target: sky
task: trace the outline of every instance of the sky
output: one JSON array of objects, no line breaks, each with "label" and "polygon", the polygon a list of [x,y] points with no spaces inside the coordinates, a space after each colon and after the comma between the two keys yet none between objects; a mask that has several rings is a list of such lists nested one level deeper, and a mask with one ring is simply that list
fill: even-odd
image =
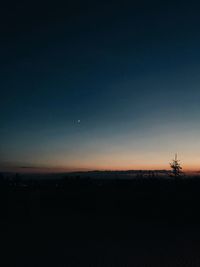
[{"label": "sky", "polygon": [[82,1],[78,0],[71,2],[19,1],[3,3],[0,13],[0,28],[1,32],[0,53],[0,89],[1,93],[0,104],[0,170],[25,170],[30,171],[39,170],[97,170],[156,169],[168,169],[171,159],[177,152],[185,170],[200,170],[200,164],[200,38],[200,3],[189,1]]}]

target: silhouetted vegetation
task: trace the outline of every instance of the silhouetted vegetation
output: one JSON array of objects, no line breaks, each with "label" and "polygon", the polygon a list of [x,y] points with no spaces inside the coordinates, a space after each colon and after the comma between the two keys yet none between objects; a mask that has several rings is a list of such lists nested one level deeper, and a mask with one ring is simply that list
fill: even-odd
[{"label": "silhouetted vegetation", "polygon": [[200,198],[200,178],[183,176],[178,179],[168,176],[164,172],[159,177],[158,172],[144,172],[140,171],[135,174],[133,179],[132,172],[126,173],[128,178],[124,178],[125,172],[115,172],[109,175],[103,172],[93,173],[66,174],[51,176],[38,176],[33,179],[24,175],[0,174],[1,230],[2,228],[1,239],[6,250],[11,256],[5,258],[6,266],[121,266],[136,266],[140,267],[147,266],[153,267],[168,266],[199,266],[200,260],[199,253],[200,241],[200,232],[199,228],[200,218],[199,212]]},{"label": "silhouetted vegetation", "polygon": [[55,215],[66,216],[70,213],[77,214],[81,213],[98,216],[109,214],[129,216],[137,220],[183,220],[195,220],[199,219],[199,214],[198,210],[200,202],[200,179],[197,177],[185,177],[178,180],[168,176],[156,176],[156,172],[149,172],[145,178],[146,173],[139,173],[133,178],[124,179],[122,173],[115,172],[116,178],[108,179],[102,171],[102,177],[95,178],[88,175],[70,175],[54,179],[27,179],[23,178],[18,174],[6,179],[1,174],[1,203],[7,203],[8,205],[4,207],[4,215],[13,216],[20,213],[22,217],[33,218],[35,216],[53,216]]},{"label": "silhouetted vegetation", "polygon": [[182,171],[182,166],[181,168],[180,160],[178,160],[177,155],[176,153],[175,156],[175,160],[174,158],[170,164],[170,166],[172,170],[172,176],[177,177],[178,177],[184,174]]}]

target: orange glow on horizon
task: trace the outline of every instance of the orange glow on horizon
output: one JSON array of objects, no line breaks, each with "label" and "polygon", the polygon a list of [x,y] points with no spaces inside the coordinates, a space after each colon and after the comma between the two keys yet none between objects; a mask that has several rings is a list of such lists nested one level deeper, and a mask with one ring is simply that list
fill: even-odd
[{"label": "orange glow on horizon", "polygon": [[[50,167],[33,167],[25,168],[14,166],[16,167],[6,167],[1,169],[1,171],[5,172],[9,172],[30,173],[62,173],[66,172],[93,171],[118,171],[139,170],[170,170],[170,166],[168,165],[156,165],[148,166],[136,165],[132,165],[130,166],[126,166],[122,167],[118,166],[119,167],[114,166],[106,167],[101,166],[85,167],[87,166],[81,167],[70,167],[72,168],[61,166],[63,167],[48,166]],[[183,166],[183,172],[188,173],[194,173],[200,171],[200,168],[196,167],[187,166]]]},{"label": "orange glow on horizon", "polygon": [[[170,163],[173,158],[173,154],[166,153],[146,152],[145,154],[141,153],[135,154],[128,152],[115,153],[112,151],[111,153],[99,154],[95,153],[95,154],[91,156],[86,154],[82,155],[77,155],[66,160],[65,155],[49,159],[43,159],[40,161],[28,164],[26,163],[18,162],[0,166],[0,171],[8,172],[35,173],[59,173],[64,172],[87,171],[91,171],[95,170],[104,171],[110,171],[143,170],[170,170]],[[178,157],[183,168],[183,172],[187,173],[196,172],[200,171],[200,164],[197,163],[200,162],[200,156],[198,159],[198,154],[194,155],[195,160],[188,154],[182,152],[181,157]]]}]

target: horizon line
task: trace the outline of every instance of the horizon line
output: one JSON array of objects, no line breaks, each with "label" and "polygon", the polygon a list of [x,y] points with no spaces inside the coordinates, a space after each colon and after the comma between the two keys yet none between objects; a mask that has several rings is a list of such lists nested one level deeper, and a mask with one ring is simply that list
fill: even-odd
[{"label": "horizon line", "polygon": [[[0,172],[3,173],[17,173],[44,174],[48,174],[55,173],[53,174],[72,173],[81,172],[85,173],[90,172],[126,172],[131,171],[135,172],[142,171],[166,171],[170,172],[171,171],[170,167],[169,169],[161,168],[155,169],[157,168],[139,168],[135,169],[129,168],[123,169],[103,169],[99,168],[95,169],[87,168],[74,168],[54,167],[48,167],[24,166],[14,167],[8,166],[6,167],[0,168]],[[200,168],[190,169],[188,168],[183,170],[184,173],[191,173],[200,172]]]}]

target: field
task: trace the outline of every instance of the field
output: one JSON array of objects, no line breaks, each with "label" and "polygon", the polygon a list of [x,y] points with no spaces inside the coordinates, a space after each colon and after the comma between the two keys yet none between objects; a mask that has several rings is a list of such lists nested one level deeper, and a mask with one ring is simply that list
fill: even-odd
[{"label": "field", "polygon": [[3,246],[1,259],[7,264],[2,266],[126,266],[200,266],[200,193],[200,181],[199,177],[169,178],[164,177],[128,179],[108,179],[102,176],[99,180],[88,177],[83,177],[67,177],[57,180],[17,181],[12,182],[2,181],[1,190],[1,241]]}]

